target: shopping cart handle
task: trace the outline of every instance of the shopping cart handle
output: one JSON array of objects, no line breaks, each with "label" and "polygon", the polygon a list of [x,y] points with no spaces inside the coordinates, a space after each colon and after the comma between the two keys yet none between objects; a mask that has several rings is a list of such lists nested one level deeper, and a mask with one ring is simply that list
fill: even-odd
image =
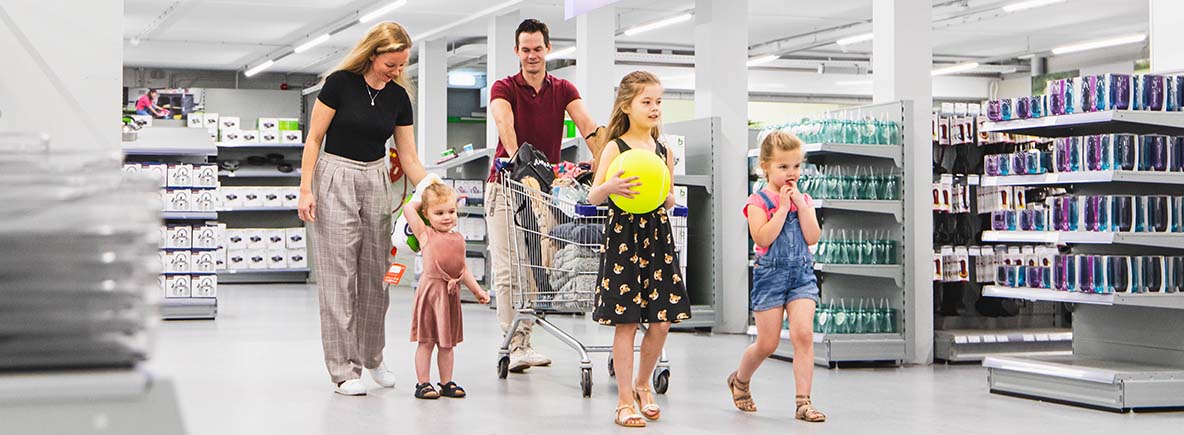
[{"label": "shopping cart handle", "polygon": [[585,217],[589,217],[598,216],[598,210],[600,207],[594,205],[584,204],[576,204],[575,209],[576,213],[581,216]]},{"label": "shopping cart handle", "polygon": [[682,206],[675,206],[673,209],[673,215],[676,217],[687,217],[689,214],[689,208]]}]

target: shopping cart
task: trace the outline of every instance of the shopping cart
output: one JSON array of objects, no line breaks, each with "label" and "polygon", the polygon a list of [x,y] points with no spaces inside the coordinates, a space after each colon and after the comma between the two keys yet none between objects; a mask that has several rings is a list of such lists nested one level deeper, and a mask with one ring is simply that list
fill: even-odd
[{"label": "shopping cart", "polygon": [[[532,321],[579,353],[582,394],[590,398],[592,389],[592,363],[588,353],[598,352],[609,353],[608,368],[610,376],[615,376],[611,355],[612,345],[587,345],[547,320],[547,314],[589,314],[594,307],[596,279],[603,248],[603,233],[608,208],[578,203],[540,191],[537,185],[529,185],[510,179],[509,174],[503,173],[501,184],[506,203],[511,206],[513,215],[509,222],[511,280],[513,305],[516,313],[509,331],[516,331],[522,321]],[[655,392],[663,394],[668,390],[670,371],[664,348],[652,377]],[[507,334],[499,351],[497,367],[498,377],[502,379],[508,377],[509,358],[512,334]],[[680,218],[685,221],[686,209],[681,209]]]}]

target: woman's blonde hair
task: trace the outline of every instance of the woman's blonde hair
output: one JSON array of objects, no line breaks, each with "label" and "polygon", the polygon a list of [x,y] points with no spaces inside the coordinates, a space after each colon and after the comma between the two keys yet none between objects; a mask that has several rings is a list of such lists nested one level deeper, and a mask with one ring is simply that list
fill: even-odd
[{"label": "woman's blonde hair", "polygon": [[767,135],[762,141],[760,147],[759,164],[763,164],[771,160],[774,149],[782,151],[789,152],[800,150],[803,146],[803,142],[793,134],[778,130],[774,130]]},{"label": "woman's blonde hair", "polygon": [[[372,65],[372,57],[391,52],[398,52],[411,49],[412,45],[412,40],[403,26],[395,22],[381,22],[371,28],[365,37],[361,39],[353,49],[332,72],[342,70],[349,71],[362,76]],[[411,94],[412,91],[405,73],[401,73],[393,80]]]},{"label": "woman's blonde hair", "polygon": [[[629,130],[630,126],[629,115],[624,111],[632,102],[648,85],[661,85],[659,79],[651,73],[643,71],[634,71],[623,77],[619,85],[608,126],[608,138],[618,138]],[[660,136],[659,127],[655,126],[651,131],[651,136],[657,141]]]},{"label": "woman's blonde hair", "polygon": [[429,184],[425,189],[422,195],[422,201],[424,205],[429,207],[446,202],[456,194],[451,187],[443,183],[437,181]]}]

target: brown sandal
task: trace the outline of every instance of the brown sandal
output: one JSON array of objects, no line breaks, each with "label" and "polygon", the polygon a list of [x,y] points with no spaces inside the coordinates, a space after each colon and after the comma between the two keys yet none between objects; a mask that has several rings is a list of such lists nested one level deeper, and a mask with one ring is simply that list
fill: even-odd
[{"label": "brown sandal", "polygon": [[755,412],[757,409],[752,399],[750,392],[750,387],[749,382],[740,382],[737,378],[737,372],[733,372],[728,376],[727,381],[734,404],[740,410],[746,412]]},{"label": "brown sandal", "polygon": [[822,413],[815,407],[813,405],[809,396],[802,396],[800,395],[796,397],[797,410],[796,415],[797,419],[809,422],[822,422],[826,421],[826,415]]},{"label": "brown sandal", "polygon": [[[632,404],[627,405],[621,405],[616,408],[616,412],[615,423],[620,426],[634,428],[642,428],[646,427],[646,423],[642,415],[636,413]],[[629,414],[626,414],[622,420],[622,410],[629,410]]]},{"label": "brown sandal", "polygon": [[[661,415],[661,409],[654,401],[653,395],[648,387],[640,387],[634,386],[634,399],[642,414],[645,418],[651,421],[656,421],[660,419]],[[643,404],[642,398],[639,392],[645,392],[650,402],[649,404]]]}]

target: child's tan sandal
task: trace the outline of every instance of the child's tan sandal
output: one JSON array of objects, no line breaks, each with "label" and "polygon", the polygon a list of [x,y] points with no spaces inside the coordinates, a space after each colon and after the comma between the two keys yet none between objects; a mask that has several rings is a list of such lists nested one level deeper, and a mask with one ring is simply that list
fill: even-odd
[{"label": "child's tan sandal", "polygon": [[[634,399],[641,411],[641,414],[647,419],[653,421],[659,420],[661,416],[661,409],[657,404],[653,402],[653,396],[650,389],[647,387],[640,387],[634,386]],[[640,393],[645,393],[650,402],[649,404],[645,404],[642,400]]]},{"label": "child's tan sandal", "polygon": [[809,396],[796,396],[796,402],[797,406],[796,417],[797,419],[809,422],[822,422],[826,421],[826,415],[822,413],[813,405]]},{"label": "child's tan sandal", "polygon": [[[646,422],[642,415],[636,413],[632,404],[628,405],[622,405],[617,407],[616,410],[615,423],[620,426],[634,428],[642,428],[646,427]],[[627,410],[629,411],[622,419],[622,411]]]},{"label": "child's tan sandal", "polygon": [[757,409],[753,401],[751,396],[748,382],[740,382],[737,378],[737,373],[734,372],[728,376],[727,381],[734,404],[740,410],[746,412],[755,412]]}]

